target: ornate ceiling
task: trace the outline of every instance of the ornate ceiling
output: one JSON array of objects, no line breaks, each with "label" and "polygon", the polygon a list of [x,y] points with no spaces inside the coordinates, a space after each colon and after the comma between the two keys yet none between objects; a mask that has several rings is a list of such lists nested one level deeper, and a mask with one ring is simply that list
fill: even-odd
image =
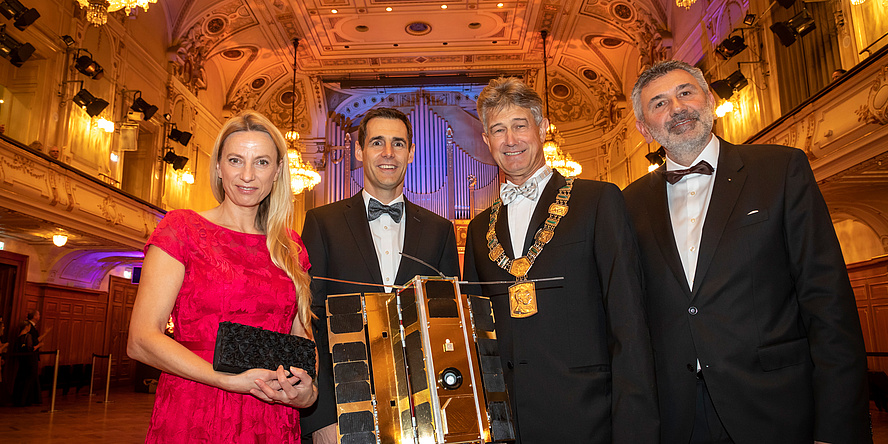
[{"label": "ornate ceiling", "polygon": [[[450,2],[357,0],[259,1],[163,0],[163,6],[171,30],[169,54],[176,67],[175,75],[196,94],[212,94],[228,113],[255,107],[286,127],[290,120],[290,100],[297,99],[297,128],[308,140],[323,138],[326,117],[339,115],[348,123],[380,101],[394,101],[390,95],[419,89],[454,92],[459,104],[472,113],[479,88],[490,78],[503,74],[518,75],[541,91],[543,64],[541,30],[547,30],[550,118],[564,133],[577,160],[594,155],[591,140],[605,136],[625,114],[627,96],[641,67],[668,54],[672,38],[664,29],[665,14],[658,3],[630,0],[544,0],[501,2],[493,0],[466,0]],[[297,88],[292,88],[293,39],[300,39],[296,53]]]}]

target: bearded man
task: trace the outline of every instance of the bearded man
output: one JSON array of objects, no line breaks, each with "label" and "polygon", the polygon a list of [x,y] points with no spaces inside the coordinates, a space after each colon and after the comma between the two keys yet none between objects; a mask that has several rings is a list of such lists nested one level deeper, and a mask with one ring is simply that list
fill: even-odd
[{"label": "bearded man", "polygon": [[683,62],[667,60],[641,73],[632,93],[637,128],[647,141],[661,143],[667,155],[665,165],[629,185],[623,192],[637,236],[646,286],[644,299],[654,351],[661,422],[661,443],[872,443],[869,426],[865,350],[854,297],[832,221],[804,151],[778,145],[734,145],[712,134],[714,98],[700,70]]}]

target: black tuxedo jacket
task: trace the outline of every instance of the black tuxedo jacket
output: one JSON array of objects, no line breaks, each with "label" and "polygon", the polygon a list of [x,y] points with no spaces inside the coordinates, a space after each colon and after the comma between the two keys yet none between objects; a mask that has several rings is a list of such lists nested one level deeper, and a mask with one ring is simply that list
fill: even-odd
[{"label": "black tuxedo jacket", "polygon": [[[311,264],[310,275],[345,280],[383,284],[382,277],[367,217],[367,212],[361,192],[349,198],[307,211],[302,236]],[[319,357],[318,400],[314,407],[301,410],[303,434],[311,432],[336,422],[335,396],[332,375],[332,360],[329,348],[326,309],[326,295],[357,293],[379,293],[385,290],[381,287],[349,284],[313,279],[311,286],[313,297],[312,309],[317,318],[313,323]],[[405,200],[404,225],[405,230],[403,252],[427,262],[449,277],[459,276],[459,263],[452,222]],[[402,285],[417,275],[436,276],[436,272],[426,266],[402,256],[394,284]]]},{"label": "black tuxedo jacket", "polygon": [[702,234],[693,291],[688,285],[673,235],[662,168],[639,179],[623,190],[638,239],[646,283],[645,302],[656,361],[663,443],[686,443],[691,435],[695,409],[695,361],[698,357],[711,398],[729,435],[737,443],[807,443],[817,440],[833,443],[870,443],[864,345],[854,298],[837,238],[826,206],[803,151],[787,147],[755,145],[736,146],[721,140],[718,166]]},{"label": "black tuxedo jacket", "polygon": [[[490,297],[493,304],[499,349],[520,442],[527,444],[568,443],[656,443],[659,435],[656,394],[649,334],[646,326],[642,298],[641,275],[636,243],[627,219],[624,201],[618,188],[612,184],[578,179],[574,184],[567,215],[561,219],[552,239],[545,247],[528,273],[528,278],[565,277],[561,280],[536,283],[538,313],[524,319],[510,318],[508,284],[468,286],[463,291]],[[463,278],[468,281],[515,281],[513,277],[490,260],[485,235],[489,227],[490,208],[472,219],[469,226]],[[548,209],[566,180],[556,171],[542,192],[528,228],[523,254],[532,245],[534,235],[548,217]],[[495,229],[499,240],[509,257],[514,258],[508,226],[507,207],[502,207]]]}]

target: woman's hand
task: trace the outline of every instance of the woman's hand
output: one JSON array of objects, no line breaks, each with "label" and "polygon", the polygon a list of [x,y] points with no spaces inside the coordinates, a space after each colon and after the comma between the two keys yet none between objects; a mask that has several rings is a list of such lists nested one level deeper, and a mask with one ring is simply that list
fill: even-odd
[{"label": "woman's hand", "polygon": [[317,399],[317,388],[313,383],[312,378],[303,370],[291,366],[289,378],[282,365],[275,372],[270,372],[275,376],[271,378],[256,378],[254,382],[258,389],[254,388],[250,390],[251,394],[260,400],[271,403],[279,403],[299,408],[310,407]]}]

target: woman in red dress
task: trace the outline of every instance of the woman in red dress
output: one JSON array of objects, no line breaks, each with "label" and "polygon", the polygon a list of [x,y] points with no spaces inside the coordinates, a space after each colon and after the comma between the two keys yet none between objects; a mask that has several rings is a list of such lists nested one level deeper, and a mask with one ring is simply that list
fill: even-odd
[{"label": "woman in red dress", "polygon": [[[292,232],[292,199],[285,139],[273,124],[260,113],[246,112],[229,120],[218,135],[211,157],[210,182],[219,205],[207,211],[175,210],[168,212],[147,242],[140,286],[133,309],[128,346],[128,356],[162,370],[146,442],[256,442],[299,443],[299,408],[312,405],[317,397],[317,387],[302,368],[254,369],[238,374],[215,372],[211,365],[217,328],[220,321],[230,321],[310,338],[310,297],[307,254],[298,235]],[[175,323],[174,339],[164,334],[170,315]]]}]

